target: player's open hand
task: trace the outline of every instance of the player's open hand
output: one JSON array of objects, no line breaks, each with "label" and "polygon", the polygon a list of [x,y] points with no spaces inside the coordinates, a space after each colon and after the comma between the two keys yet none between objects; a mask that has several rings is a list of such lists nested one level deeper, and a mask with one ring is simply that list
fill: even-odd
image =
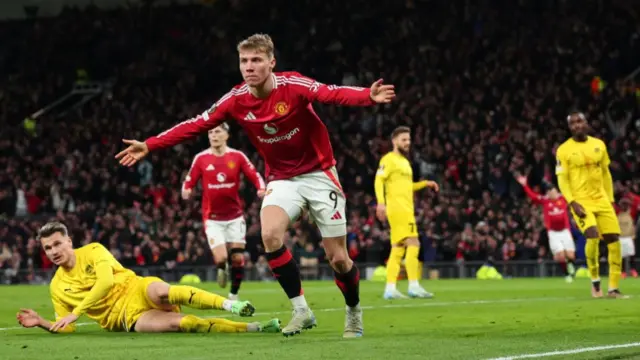
[{"label": "player's open hand", "polygon": [[49,331],[54,332],[56,332],[60,330],[65,328],[68,325],[74,322],[78,319],[78,316],[72,313],[71,313],[58,321],[51,325]]},{"label": "player's open hand", "polygon": [[527,183],[527,177],[522,175],[518,175],[516,176],[516,180],[521,186],[525,186]]},{"label": "player's open hand", "polygon": [[191,196],[192,192],[192,189],[183,189],[181,192],[182,197],[184,200],[188,200]]},{"label": "player's open hand", "polygon": [[149,152],[148,147],[145,142],[141,142],[136,140],[131,140],[123,139],[123,142],[129,146],[124,150],[119,153],[114,157],[119,160],[120,164],[128,167],[132,166],[145,157]]},{"label": "player's open hand", "polygon": [[377,204],[376,211],[376,217],[377,217],[379,221],[384,222],[386,219],[386,205],[384,204]]},{"label": "player's open hand", "polygon": [[586,217],[586,212],[584,208],[578,203],[574,201],[570,203],[570,206],[573,211],[579,218],[583,218]]},{"label": "player's open hand", "polygon": [[431,189],[436,192],[439,192],[439,185],[434,181],[427,181],[426,186],[426,187]]},{"label": "player's open hand", "polygon": [[371,91],[370,94],[371,99],[377,103],[390,103],[395,97],[395,90],[394,85],[383,85],[383,79],[380,79],[374,82],[370,88]]},{"label": "player's open hand", "polygon": [[20,309],[16,317],[20,325],[26,328],[30,328],[38,326],[41,324],[41,318],[38,313],[31,309]]}]

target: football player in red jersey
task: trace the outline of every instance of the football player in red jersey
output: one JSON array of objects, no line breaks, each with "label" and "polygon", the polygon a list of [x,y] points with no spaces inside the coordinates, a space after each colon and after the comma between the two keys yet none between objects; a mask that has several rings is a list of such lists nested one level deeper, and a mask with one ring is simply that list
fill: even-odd
[{"label": "football player in red jersey", "polygon": [[572,282],[575,274],[575,244],[570,229],[570,224],[567,209],[567,202],[555,187],[547,185],[546,195],[542,195],[537,193],[528,186],[526,176],[517,175],[516,180],[522,185],[525,192],[534,204],[541,205],[543,209],[544,223],[547,230],[550,251],[553,255],[555,260],[561,265],[565,273],[565,278],[567,282]]},{"label": "football player in red jersey", "polygon": [[191,167],[182,188],[182,196],[185,200],[190,198],[193,190],[199,180],[202,179],[202,214],[205,231],[217,269],[217,279],[220,286],[224,288],[227,282],[228,258],[230,253],[231,268],[230,272],[231,284],[229,299],[237,300],[239,287],[244,277],[244,257],[246,225],[243,213],[243,205],[239,196],[240,176],[241,172],[254,185],[260,198],[264,195],[266,184],[251,162],[244,153],[226,146],[229,135],[229,127],[225,122],[222,125],[208,131],[208,138],[211,146],[194,157]]},{"label": "football player in red jersey", "polygon": [[286,337],[316,326],[316,318],[307,303],[303,293],[299,269],[289,250],[283,245],[283,237],[290,223],[299,217],[303,208],[307,209],[320,231],[327,259],[334,270],[335,280],[344,297],[346,305],[346,318],[343,336],[347,338],[363,336],[362,310],[359,297],[359,271],[348,255],[346,244],[345,196],[342,190],[335,167],[336,162],[326,127],[314,111],[312,103],[316,101],[331,104],[357,106],[370,106],[392,102],[395,96],[394,85],[384,85],[381,79],[373,83],[370,88],[327,85],[295,72],[273,72],[276,65],[273,42],[268,35],[256,34],[238,43],[239,65],[244,82],[236,86],[223,96],[206,111],[142,142],[135,140],[123,140],[129,146],[115,156],[123,166],[131,166],[152,151],[173,146],[230,120],[236,121],[244,130],[264,160],[268,184],[261,210],[261,232],[266,253],[272,271],[290,300],[294,309],[291,321],[281,330]]}]

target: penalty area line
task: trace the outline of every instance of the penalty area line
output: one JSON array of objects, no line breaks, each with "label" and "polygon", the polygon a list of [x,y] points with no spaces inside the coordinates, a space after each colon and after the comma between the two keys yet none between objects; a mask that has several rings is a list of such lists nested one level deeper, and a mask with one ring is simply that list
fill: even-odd
[{"label": "penalty area line", "polygon": [[635,342],[631,343],[628,343],[612,345],[606,345],[589,347],[579,348],[568,350],[553,351],[549,352],[539,353],[523,354],[487,359],[488,360],[511,360],[532,358],[553,357],[551,356],[570,355],[591,352],[595,352],[618,349],[637,347],[640,347],[640,342]]}]

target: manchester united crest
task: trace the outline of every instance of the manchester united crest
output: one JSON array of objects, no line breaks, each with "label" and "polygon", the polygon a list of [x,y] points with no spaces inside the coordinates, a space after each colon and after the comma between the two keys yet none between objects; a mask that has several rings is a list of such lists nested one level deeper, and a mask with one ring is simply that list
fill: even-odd
[{"label": "manchester united crest", "polygon": [[274,108],[275,112],[279,115],[284,115],[288,113],[289,111],[289,106],[284,102],[277,102]]},{"label": "manchester united crest", "polygon": [[231,161],[230,160],[227,164],[228,168],[232,169],[235,168],[236,165],[235,162]]}]

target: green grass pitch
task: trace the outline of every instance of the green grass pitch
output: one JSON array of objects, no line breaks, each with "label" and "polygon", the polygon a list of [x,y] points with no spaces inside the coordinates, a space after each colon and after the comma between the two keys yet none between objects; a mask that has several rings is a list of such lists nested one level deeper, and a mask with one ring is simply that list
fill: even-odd
[{"label": "green grass pitch", "polygon": [[[441,280],[424,282],[425,288],[436,293],[436,298],[429,300],[416,299],[385,301],[381,297],[384,284],[365,281],[361,283],[361,302],[365,309],[365,333],[363,338],[346,340],[341,338],[344,320],[343,297],[332,282],[304,282],[306,297],[316,314],[319,327],[292,338],[285,338],[280,334],[159,334],[109,333],[92,324],[79,327],[77,333],[69,335],[50,334],[38,329],[20,329],[15,319],[16,311],[21,307],[31,307],[46,317],[53,315],[46,286],[0,286],[0,359],[94,360],[103,359],[131,360],[166,359],[194,360],[217,359],[304,360],[321,359],[456,359],[529,358],[548,357],[552,359],[627,359],[640,358],[639,328],[640,280],[623,279],[621,287],[631,298],[626,300],[590,299],[589,281],[582,278],[569,285],[560,278],[485,281],[473,280]],[[244,283],[240,294],[243,299],[251,300],[257,309],[255,318],[261,320],[278,316],[285,324],[290,318],[290,305],[277,283]],[[217,311],[190,311],[204,316],[227,315]],[[199,284],[203,288],[224,294],[215,284]],[[406,283],[399,283],[399,289],[406,290]],[[89,319],[81,318],[78,323],[87,324]],[[544,353],[560,351],[557,355]]]}]

